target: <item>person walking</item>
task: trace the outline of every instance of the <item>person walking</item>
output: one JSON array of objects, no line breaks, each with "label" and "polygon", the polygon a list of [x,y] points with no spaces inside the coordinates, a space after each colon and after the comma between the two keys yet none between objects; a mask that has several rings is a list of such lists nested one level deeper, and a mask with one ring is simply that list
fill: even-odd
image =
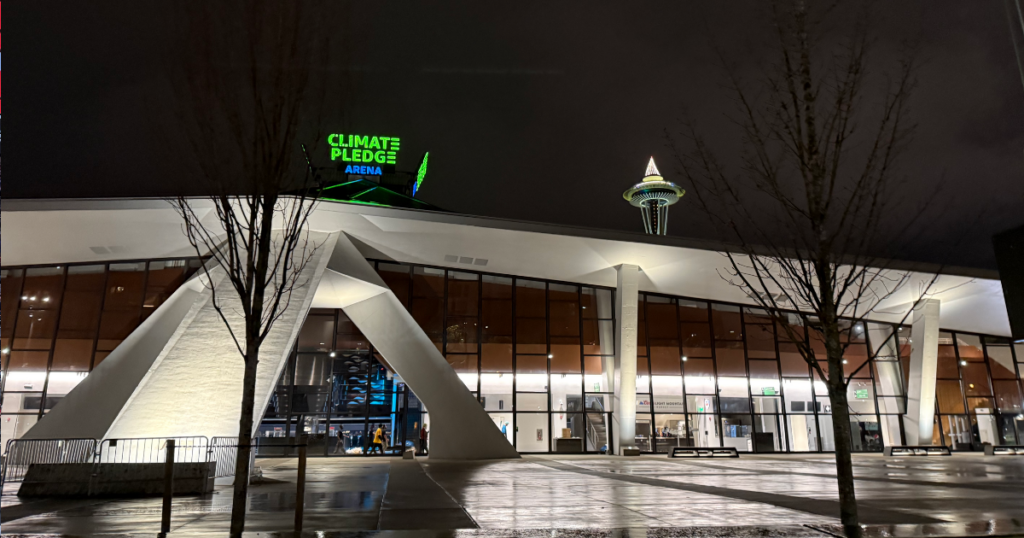
[{"label": "person walking", "polygon": [[384,454],[383,447],[383,425],[378,425],[375,431],[370,452],[378,451],[382,455]]},{"label": "person walking", "polygon": [[428,455],[427,447],[428,431],[425,423],[421,428],[419,435],[420,436],[419,443],[420,455]]}]

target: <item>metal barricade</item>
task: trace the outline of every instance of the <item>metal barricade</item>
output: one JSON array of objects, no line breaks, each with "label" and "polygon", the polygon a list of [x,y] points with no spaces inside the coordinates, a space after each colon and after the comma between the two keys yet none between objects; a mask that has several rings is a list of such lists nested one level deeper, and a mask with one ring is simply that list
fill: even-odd
[{"label": "metal barricade", "polygon": [[[237,462],[238,446],[238,441],[237,437],[213,437],[210,442],[209,461],[216,462],[216,471],[215,478],[221,478],[234,476]],[[259,438],[253,438],[249,464],[250,476],[253,476],[255,472],[255,458],[259,441]]]},{"label": "metal barricade", "polygon": [[175,440],[175,462],[182,463],[201,463],[209,461],[209,442],[207,437],[171,437],[116,439],[107,439],[103,440],[97,453],[97,463],[163,463],[166,459],[165,447],[167,440],[171,439]]},{"label": "metal barricade", "polygon": [[0,478],[0,484],[22,481],[31,464],[87,463],[92,463],[95,459],[97,443],[97,439],[47,439],[33,440],[18,439],[9,441]]}]

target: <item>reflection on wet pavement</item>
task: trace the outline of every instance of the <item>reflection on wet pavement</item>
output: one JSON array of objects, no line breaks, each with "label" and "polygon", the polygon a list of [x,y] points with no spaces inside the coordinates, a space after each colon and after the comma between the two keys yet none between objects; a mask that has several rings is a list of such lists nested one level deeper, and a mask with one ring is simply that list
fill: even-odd
[{"label": "reflection on wet pavement", "polygon": [[[836,521],[837,499],[833,461],[831,455],[788,455],[784,456],[750,456],[729,460],[671,460],[664,457],[616,458],[593,456],[549,456],[486,462],[409,461],[382,459],[322,459],[309,461],[305,504],[307,529],[353,532],[315,536],[422,538],[479,537],[618,537],[815,536],[842,535]],[[891,458],[865,454],[854,458],[861,518],[871,525],[867,536],[987,536],[1024,534],[1024,458],[994,459],[976,455],[961,455],[939,459]],[[160,499],[46,500],[22,503],[6,489],[2,504],[3,535],[123,533],[155,533],[159,529]],[[250,487],[248,529],[262,536],[286,536],[295,507],[295,460],[258,460],[267,482]],[[219,486],[213,495],[175,498],[172,536],[221,536],[230,522],[231,487]],[[420,529],[415,531],[356,532],[382,529]],[[423,529],[455,529],[470,527],[479,529],[432,531]]]}]

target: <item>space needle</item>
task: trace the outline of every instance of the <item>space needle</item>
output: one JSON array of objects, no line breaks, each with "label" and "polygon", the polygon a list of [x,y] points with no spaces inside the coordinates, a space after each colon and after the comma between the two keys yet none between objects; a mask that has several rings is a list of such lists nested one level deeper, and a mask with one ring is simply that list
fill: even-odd
[{"label": "space needle", "polygon": [[631,205],[641,208],[645,229],[648,234],[667,235],[667,227],[668,207],[674,204],[684,195],[685,191],[675,184],[664,179],[656,167],[653,157],[651,157],[643,180],[624,192],[623,196]]}]

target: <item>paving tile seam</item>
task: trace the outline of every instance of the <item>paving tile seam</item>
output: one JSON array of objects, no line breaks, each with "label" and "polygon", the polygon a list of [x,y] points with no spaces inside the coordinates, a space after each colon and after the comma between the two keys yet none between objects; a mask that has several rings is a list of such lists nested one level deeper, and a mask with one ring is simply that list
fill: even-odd
[{"label": "paving tile seam", "polygon": [[[917,486],[953,488],[978,489],[988,491],[992,489],[1005,489],[1011,491],[1015,491],[1019,489],[1016,485],[993,483],[992,484],[935,482],[931,481],[876,477],[855,476],[855,481],[861,481],[903,484]],[[807,472],[751,469],[745,474],[802,476],[823,478],[835,480],[837,475],[822,474]],[[700,466],[707,468],[729,470],[738,470],[734,467],[693,461],[681,462],[677,459],[668,459],[671,463]],[[695,474],[688,474],[688,476],[698,476]],[[703,474],[699,476],[709,476]]]},{"label": "paving tile seam", "polygon": [[[567,470],[598,477],[603,476],[622,481],[704,493],[749,502],[754,502],[820,516],[835,520],[839,511],[838,502],[833,500],[797,497],[775,493],[767,493],[756,491],[737,490],[729,488],[678,482],[672,482],[651,478],[644,478],[590,470],[582,467],[550,460],[539,460],[556,469],[561,466]],[[897,512],[881,507],[875,507],[862,502],[865,507],[871,506],[874,516],[880,516],[876,519],[886,519],[897,521],[911,519],[913,523],[941,523],[941,520],[917,514]],[[812,508],[817,507],[816,512]]]}]

